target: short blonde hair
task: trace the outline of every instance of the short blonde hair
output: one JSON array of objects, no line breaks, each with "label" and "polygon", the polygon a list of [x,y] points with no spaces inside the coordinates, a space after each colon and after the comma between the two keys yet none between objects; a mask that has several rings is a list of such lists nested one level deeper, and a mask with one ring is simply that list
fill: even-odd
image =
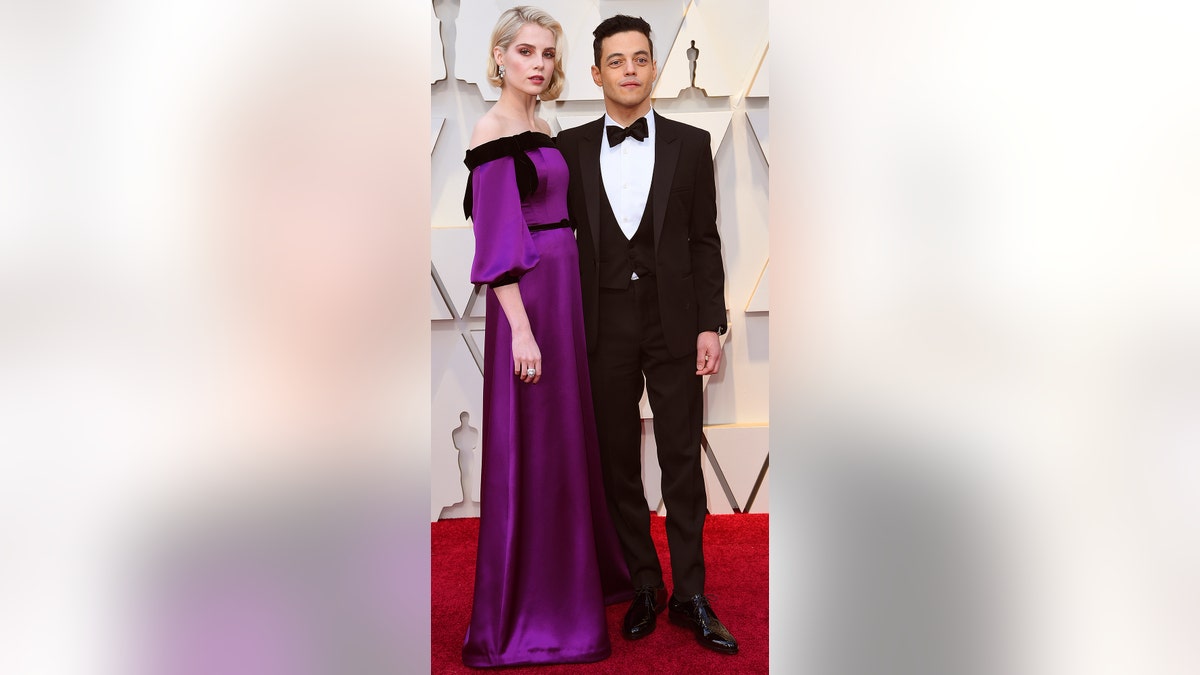
[{"label": "short blonde hair", "polygon": [[494,87],[501,88],[503,80],[499,75],[499,68],[495,58],[494,50],[497,46],[506,51],[522,27],[528,24],[536,24],[552,32],[555,37],[555,66],[545,90],[539,95],[539,100],[548,101],[556,99],[561,93],[565,85],[565,72],[563,66],[564,43],[563,31],[560,23],[543,10],[528,6],[517,6],[504,11],[499,18],[492,34],[487,56],[487,79]]}]

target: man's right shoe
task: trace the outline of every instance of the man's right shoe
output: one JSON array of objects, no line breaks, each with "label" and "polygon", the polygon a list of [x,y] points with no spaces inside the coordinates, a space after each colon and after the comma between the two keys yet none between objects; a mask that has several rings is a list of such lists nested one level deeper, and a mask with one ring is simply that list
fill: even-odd
[{"label": "man's right shoe", "polygon": [[643,638],[656,630],[656,615],[665,609],[667,600],[667,592],[665,588],[657,588],[653,586],[642,586],[636,589],[634,598],[624,618],[622,626],[622,633],[625,638],[632,640]]}]

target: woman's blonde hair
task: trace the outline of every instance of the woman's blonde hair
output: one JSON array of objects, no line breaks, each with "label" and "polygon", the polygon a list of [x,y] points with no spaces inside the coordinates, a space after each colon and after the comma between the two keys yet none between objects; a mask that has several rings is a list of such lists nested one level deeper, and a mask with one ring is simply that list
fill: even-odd
[{"label": "woman's blonde hair", "polygon": [[506,52],[520,30],[525,24],[536,24],[552,32],[555,37],[555,62],[554,69],[543,92],[539,96],[539,100],[548,101],[556,99],[561,93],[565,85],[565,73],[563,67],[563,31],[560,23],[543,10],[528,6],[517,6],[507,10],[501,14],[493,31],[487,57],[487,79],[494,87],[501,88],[502,84],[494,52],[497,46]]}]

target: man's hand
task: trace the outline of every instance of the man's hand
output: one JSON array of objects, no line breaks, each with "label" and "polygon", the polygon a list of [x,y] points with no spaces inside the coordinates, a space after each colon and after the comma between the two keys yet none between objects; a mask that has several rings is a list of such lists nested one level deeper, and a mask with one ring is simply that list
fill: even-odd
[{"label": "man's hand", "polygon": [[718,372],[722,355],[717,331],[705,331],[700,333],[697,338],[696,375],[710,375]]}]

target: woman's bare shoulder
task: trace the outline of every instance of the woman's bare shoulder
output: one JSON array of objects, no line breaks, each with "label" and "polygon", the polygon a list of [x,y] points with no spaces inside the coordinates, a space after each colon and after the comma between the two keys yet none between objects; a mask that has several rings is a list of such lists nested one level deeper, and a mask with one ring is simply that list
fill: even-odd
[{"label": "woman's bare shoulder", "polygon": [[488,113],[479,119],[473,130],[469,145],[470,148],[474,148],[485,143],[502,137],[508,135],[506,126],[503,121],[497,116]]}]

